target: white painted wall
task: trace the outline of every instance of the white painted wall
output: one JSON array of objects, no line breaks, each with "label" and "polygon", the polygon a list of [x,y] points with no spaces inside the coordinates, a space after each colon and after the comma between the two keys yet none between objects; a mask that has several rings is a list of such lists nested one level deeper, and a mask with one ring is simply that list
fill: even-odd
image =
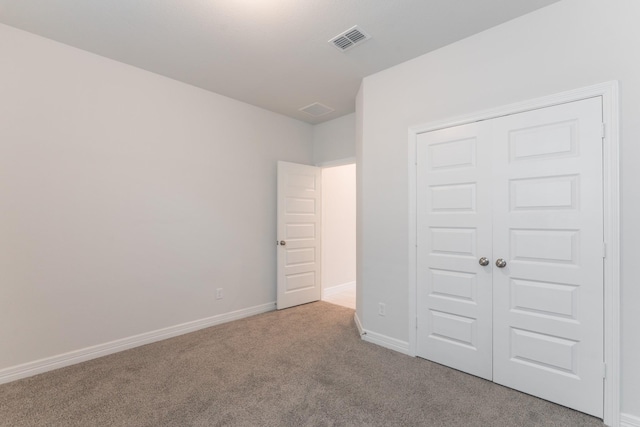
[{"label": "white painted wall", "polygon": [[320,165],[352,163],[355,161],[355,134],[356,130],[355,112],[314,126],[313,131],[313,161],[315,165]]},{"label": "white painted wall", "polygon": [[[640,157],[640,121],[638,117],[640,101],[640,56],[638,52],[640,37],[640,3],[636,0],[564,0],[558,3],[413,60],[363,79],[361,94],[362,144],[358,148],[359,195],[362,199],[357,216],[361,231],[357,239],[362,251],[358,277],[359,317],[367,330],[400,343],[409,341],[408,251],[408,153],[407,130],[411,126],[462,115],[615,79],[621,84],[622,165],[622,413],[640,416],[640,334],[636,333],[640,320],[640,267],[637,262],[640,252],[640,205],[636,185],[640,178],[637,162]],[[386,303],[386,317],[377,316],[378,302]]]},{"label": "white painted wall", "polygon": [[322,173],[323,207],[322,236],[322,290],[355,282],[356,278],[356,175],[355,164],[323,168]]},{"label": "white painted wall", "polygon": [[[2,25],[0,29],[0,369],[162,328],[275,301],[276,160],[311,164],[313,126]],[[224,287],[224,299],[215,301],[213,291]]]}]

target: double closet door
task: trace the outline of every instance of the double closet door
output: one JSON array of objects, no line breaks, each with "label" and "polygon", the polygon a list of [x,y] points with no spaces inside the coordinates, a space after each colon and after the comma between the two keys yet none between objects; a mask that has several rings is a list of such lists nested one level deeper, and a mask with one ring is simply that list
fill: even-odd
[{"label": "double closet door", "polygon": [[603,416],[603,250],[602,101],[598,97],[420,134],[417,140],[417,266],[418,356],[425,358],[598,417]]}]

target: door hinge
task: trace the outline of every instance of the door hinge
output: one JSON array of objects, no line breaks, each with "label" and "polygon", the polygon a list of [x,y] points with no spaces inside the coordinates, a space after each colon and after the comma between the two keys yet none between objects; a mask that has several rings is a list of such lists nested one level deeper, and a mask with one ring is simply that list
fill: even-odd
[{"label": "door hinge", "polygon": [[604,379],[608,378],[607,377],[607,367],[606,363],[603,363],[602,368],[602,374]]},{"label": "door hinge", "polygon": [[606,138],[606,124],[604,123],[602,123],[601,130],[601,138],[604,139]]},{"label": "door hinge", "polygon": [[607,249],[606,242],[603,242],[602,253],[602,257],[605,258],[607,257]]}]

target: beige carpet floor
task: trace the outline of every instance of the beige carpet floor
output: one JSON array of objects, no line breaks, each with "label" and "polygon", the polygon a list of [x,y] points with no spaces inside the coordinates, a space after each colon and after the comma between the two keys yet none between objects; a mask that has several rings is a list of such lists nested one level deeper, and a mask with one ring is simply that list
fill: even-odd
[{"label": "beige carpet floor", "polygon": [[362,341],[354,325],[353,310],[324,302],[320,302],[268,313],[210,328],[0,386],[0,426],[386,426],[560,426],[603,427],[600,420],[425,360],[411,357]]}]

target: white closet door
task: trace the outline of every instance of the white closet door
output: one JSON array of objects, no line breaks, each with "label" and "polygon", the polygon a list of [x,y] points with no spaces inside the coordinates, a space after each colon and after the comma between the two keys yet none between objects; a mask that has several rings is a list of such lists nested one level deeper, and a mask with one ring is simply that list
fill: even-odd
[{"label": "white closet door", "polygon": [[504,259],[507,266],[498,269],[493,263],[494,361],[493,375],[496,382],[599,417],[603,415],[603,210],[601,117],[602,113],[601,98],[586,100],[503,117],[491,121],[493,140],[493,257]]},{"label": "white closet door", "polygon": [[418,356],[488,379],[492,377],[492,319],[491,264],[482,267],[478,261],[481,257],[491,258],[490,163],[491,148],[487,144],[486,125],[475,123],[418,135],[417,145],[417,207],[418,245],[417,249],[418,317]]},{"label": "white closet door", "polygon": [[[417,257],[418,356],[461,370],[598,417],[603,416],[603,250],[602,103],[599,97],[418,135],[417,143]],[[477,261],[484,256],[492,263],[483,267]]]}]

